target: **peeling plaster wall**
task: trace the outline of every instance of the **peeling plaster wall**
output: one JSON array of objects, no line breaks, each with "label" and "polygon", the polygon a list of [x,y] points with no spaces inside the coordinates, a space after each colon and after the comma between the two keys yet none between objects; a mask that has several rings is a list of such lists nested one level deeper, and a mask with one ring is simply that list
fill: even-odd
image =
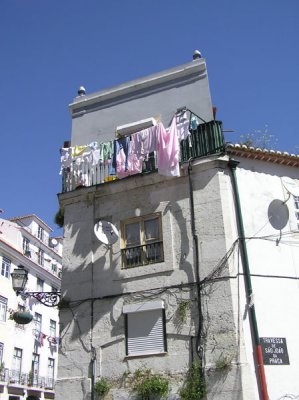
[{"label": "peeling plaster wall", "polygon": [[[56,387],[56,399],[61,400],[90,399],[90,380],[91,338],[97,354],[96,375],[106,377],[115,382],[111,395],[113,399],[130,398],[128,388],[121,384],[124,374],[140,368],[148,368],[170,376],[172,391],[170,398],[175,399],[191,361],[192,353],[195,359],[195,339],[198,329],[197,291],[195,283],[194,256],[187,171],[183,171],[181,178],[167,179],[156,174],[138,176],[60,195],[60,202],[65,210],[64,269],[62,283],[64,298],[72,302],[60,311],[62,344],[59,365],[59,377]],[[202,293],[204,362],[209,393],[208,399],[252,399],[251,384],[244,388],[242,383],[252,380],[245,355],[241,365],[239,361],[238,341],[234,308],[230,280],[226,279],[204,285]],[[215,268],[227,251],[224,227],[223,206],[220,190],[226,177],[223,173],[223,161],[208,159],[193,167],[192,178],[194,189],[194,200],[196,231],[199,239],[200,267],[200,279],[207,277]],[[161,211],[165,262],[123,270],[120,261],[120,242],[108,247],[98,241],[93,232],[93,225],[100,219],[109,219],[119,229],[121,220],[135,216],[138,208],[143,215]],[[125,341],[124,318],[122,311],[123,304],[142,302],[154,299],[163,299],[165,303],[168,352],[166,355],[132,358],[125,357]],[[186,323],[181,324],[178,313],[178,303],[183,300],[190,300]],[[215,365],[221,357],[231,357],[231,368],[224,371],[215,371]],[[91,332],[91,298],[94,298],[94,324]],[[229,275],[231,266],[225,263],[221,275]],[[181,289],[180,284],[190,284]]]}]

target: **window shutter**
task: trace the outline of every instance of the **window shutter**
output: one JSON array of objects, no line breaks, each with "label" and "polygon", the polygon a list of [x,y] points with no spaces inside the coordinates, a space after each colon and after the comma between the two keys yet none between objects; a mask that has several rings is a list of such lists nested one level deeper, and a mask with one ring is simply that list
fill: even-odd
[{"label": "window shutter", "polygon": [[157,310],[152,310],[143,312],[131,313],[127,314],[128,322],[128,355],[137,354],[147,354],[163,352],[165,351],[164,342],[163,313],[162,308]]}]

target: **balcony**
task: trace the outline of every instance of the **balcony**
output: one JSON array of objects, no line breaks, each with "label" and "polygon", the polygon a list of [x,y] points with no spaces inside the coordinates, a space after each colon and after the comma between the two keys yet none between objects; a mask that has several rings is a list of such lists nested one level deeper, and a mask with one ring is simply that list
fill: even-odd
[{"label": "balcony", "polygon": [[188,139],[181,142],[181,162],[187,162],[191,158],[196,159],[210,155],[215,154],[222,153],[225,149],[225,145],[224,138],[222,130],[222,121],[212,121],[207,123],[199,125],[196,130],[191,130],[191,140],[192,146],[190,147]]},{"label": "balcony", "polygon": [[121,250],[122,256],[123,268],[131,268],[139,266],[146,265],[154,263],[158,263],[164,261],[163,254],[163,241],[151,243],[145,245],[141,245],[127,248]]},{"label": "balcony", "polygon": [[[182,164],[191,159],[189,158],[195,159],[221,153],[225,151],[225,145],[221,121],[211,121],[206,123],[201,124],[195,129],[190,129],[190,137],[180,142],[180,163]],[[114,175],[109,175],[110,164],[93,166],[86,161],[78,167],[74,162],[70,167],[62,169],[62,193],[69,192],[81,187],[88,187],[113,181],[118,178]],[[157,172],[157,165],[155,153],[150,153],[147,161],[143,162],[142,174]],[[196,115],[192,113],[190,115]]]},{"label": "balcony", "polygon": [[45,390],[54,390],[54,386],[55,380],[51,377],[43,377],[36,375],[33,376],[31,373],[24,373],[17,370],[12,370],[5,368],[0,374],[0,381],[10,386],[18,387],[22,386],[42,389]]}]

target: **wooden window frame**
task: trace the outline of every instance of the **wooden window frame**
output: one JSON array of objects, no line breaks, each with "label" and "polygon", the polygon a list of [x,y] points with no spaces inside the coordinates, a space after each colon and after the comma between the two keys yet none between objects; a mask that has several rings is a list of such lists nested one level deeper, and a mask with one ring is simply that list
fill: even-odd
[{"label": "wooden window frame", "polygon": [[[163,235],[162,232],[162,216],[160,212],[137,217],[131,218],[121,221],[121,238],[122,268],[125,269],[157,263],[164,261]],[[130,245],[127,244],[126,233],[126,226],[135,223],[139,223],[140,240],[140,244],[136,246]],[[148,221],[154,220],[157,219],[158,223],[159,235],[158,240],[146,240],[145,235],[145,222]],[[128,263],[127,254],[130,248],[133,253],[134,249],[138,254],[137,258],[136,256],[137,261],[132,263]],[[148,251],[154,252],[158,251],[159,255],[152,257],[148,257]]]}]

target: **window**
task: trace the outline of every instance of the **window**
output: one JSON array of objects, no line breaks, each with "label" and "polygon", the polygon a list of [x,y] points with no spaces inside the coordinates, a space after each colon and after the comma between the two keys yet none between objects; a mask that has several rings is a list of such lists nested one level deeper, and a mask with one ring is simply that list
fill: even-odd
[{"label": "window", "polygon": [[36,386],[38,384],[39,368],[40,357],[39,354],[33,353],[31,368],[31,377],[32,381],[31,384]]},{"label": "window", "polygon": [[29,256],[27,257],[31,257],[30,247],[30,243],[29,239],[28,239],[25,237],[23,237],[23,251],[24,255]]},{"label": "window", "polygon": [[44,266],[44,251],[42,249],[38,249],[38,263],[42,266]]},{"label": "window", "polygon": [[142,304],[131,304],[123,307],[123,312],[125,315],[126,337],[126,353],[128,356],[141,355],[145,355],[163,353],[167,351],[165,322],[164,303],[161,301],[154,301]]},{"label": "window", "polygon": [[14,348],[13,358],[13,362],[11,374],[11,377],[15,382],[20,383],[21,379],[22,358],[22,349],[18,348]]},{"label": "window", "polygon": [[57,264],[52,263],[51,265],[51,269],[53,274],[57,274]]},{"label": "window", "polygon": [[39,238],[42,242],[44,239],[44,229],[40,226],[38,226],[38,240]]},{"label": "window", "polygon": [[50,320],[50,330],[49,328],[50,336],[52,337],[56,337],[56,321],[51,319]]},{"label": "window", "polygon": [[2,363],[3,357],[3,353],[4,345],[1,341],[0,344],[0,366]]},{"label": "window", "polygon": [[35,313],[34,317],[35,331],[37,333],[41,332],[42,322],[42,315],[38,313]]},{"label": "window", "polygon": [[49,388],[53,388],[54,384],[54,372],[55,360],[51,358],[48,358],[48,365],[47,382],[46,387]]},{"label": "window", "polygon": [[161,214],[153,214],[148,216],[134,218],[122,222],[121,226],[122,234],[121,247],[122,245],[122,258],[123,268],[129,268],[153,263],[162,262],[164,258],[163,251],[162,233],[161,218]]},{"label": "window", "polygon": [[38,277],[37,278],[37,284],[36,288],[38,292],[43,292],[44,290],[44,281]]},{"label": "window", "polygon": [[0,321],[5,322],[6,320],[7,304],[7,298],[0,296]]},{"label": "window", "polygon": [[1,275],[7,278],[9,278],[10,271],[11,265],[11,260],[3,256],[2,261]]},{"label": "window", "polygon": [[297,227],[299,230],[299,196],[294,196],[294,199],[295,213],[297,221]]}]

